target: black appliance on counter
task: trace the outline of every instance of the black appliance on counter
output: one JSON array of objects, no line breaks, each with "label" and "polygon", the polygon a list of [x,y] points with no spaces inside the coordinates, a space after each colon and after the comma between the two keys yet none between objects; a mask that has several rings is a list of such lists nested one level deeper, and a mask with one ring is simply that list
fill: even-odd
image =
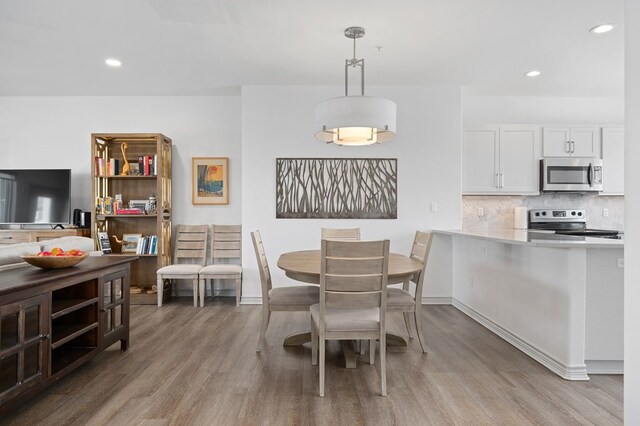
[{"label": "black appliance on counter", "polygon": [[529,211],[529,230],[536,231],[534,230],[549,231],[559,235],[563,235],[583,237],[594,237],[603,238],[620,239],[619,231],[615,230],[611,230],[591,229],[586,227],[586,214],[585,210],[562,209],[533,209]]}]

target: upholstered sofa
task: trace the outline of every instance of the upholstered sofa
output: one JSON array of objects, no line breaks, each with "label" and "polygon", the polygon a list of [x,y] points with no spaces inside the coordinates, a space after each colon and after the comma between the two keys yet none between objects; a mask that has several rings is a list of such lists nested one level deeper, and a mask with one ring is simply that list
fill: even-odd
[{"label": "upholstered sofa", "polygon": [[65,250],[78,249],[86,252],[92,255],[101,255],[101,251],[95,251],[95,244],[92,238],[73,236],[67,236],[39,242],[14,244],[6,245],[0,245],[0,270],[12,268],[27,265],[19,256],[34,254],[45,250],[49,251],[55,247],[59,247]]}]

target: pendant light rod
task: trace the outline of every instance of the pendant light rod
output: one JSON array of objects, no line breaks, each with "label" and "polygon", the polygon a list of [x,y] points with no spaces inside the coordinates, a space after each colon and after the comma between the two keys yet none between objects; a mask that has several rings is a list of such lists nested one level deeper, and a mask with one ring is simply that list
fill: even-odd
[{"label": "pendant light rod", "polygon": [[349,83],[348,85],[349,75],[349,67],[360,67],[361,83],[361,96],[365,96],[364,85],[364,59],[358,60],[356,56],[356,39],[364,37],[365,33],[364,28],[360,27],[350,27],[345,30],[344,34],[348,38],[353,39],[353,59],[346,59],[345,66],[345,96],[349,96],[348,93]]}]

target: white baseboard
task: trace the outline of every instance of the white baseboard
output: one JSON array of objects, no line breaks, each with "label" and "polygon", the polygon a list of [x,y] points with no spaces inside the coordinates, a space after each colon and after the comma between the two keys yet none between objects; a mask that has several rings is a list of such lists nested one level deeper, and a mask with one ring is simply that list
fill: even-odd
[{"label": "white baseboard", "polygon": [[550,370],[567,380],[577,381],[580,380],[589,380],[586,364],[573,366],[563,364],[557,360],[533,346],[486,317],[454,298],[452,305],[485,327]]},{"label": "white baseboard", "polygon": [[[235,289],[216,289],[214,292],[215,296],[230,297],[235,297]],[[176,295],[179,297],[192,297],[193,293],[191,289],[182,288],[176,291]],[[207,289],[205,297],[211,297],[211,292]]]},{"label": "white baseboard", "polygon": [[587,372],[589,374],[624,374],[624,361],[620,360],[586,360]]},{"label": "white baseboard", "polygon": [[262,303],[262,298],[260,297],[251,297],[241,296],[241,300],[240,304],[243,305],[261,305]]},{"label": "white baseboard", "polygon": [[451,305],[452,303],[452,297],[422,297],[421,301],[422,305]]}]

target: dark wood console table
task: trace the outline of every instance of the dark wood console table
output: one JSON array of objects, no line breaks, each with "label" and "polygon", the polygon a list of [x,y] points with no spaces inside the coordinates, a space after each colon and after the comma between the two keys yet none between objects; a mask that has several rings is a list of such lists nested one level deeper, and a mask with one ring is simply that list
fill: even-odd
[{"label": "dark wood console table", "polygon": [[0,413],[24,401],[44,387],[58,380],[75,369],[106,348],[119,341],[122,352],[127,349],[129,337],[129,309],[130,263],[137,258],[133,256],[89,257],[74,267],[55,270],[44,270],[28,265],[0,271]]}]

